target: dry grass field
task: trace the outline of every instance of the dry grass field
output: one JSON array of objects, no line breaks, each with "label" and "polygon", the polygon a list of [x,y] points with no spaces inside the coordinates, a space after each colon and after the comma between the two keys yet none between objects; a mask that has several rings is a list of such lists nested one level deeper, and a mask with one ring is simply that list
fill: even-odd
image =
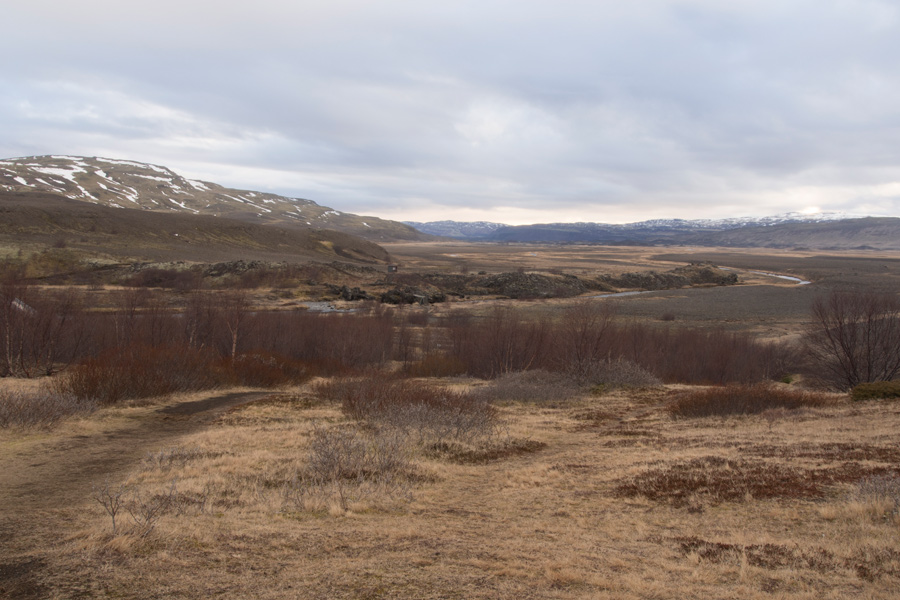
[{"label": "dry grass field", "polygon": [[[900,404],[854,403],[836,394],[822,407],[722,418],[672,419],[665,407],[687,388],[671,386],[624,390],[598,396],[582,391],[529,402],[503,401],[498,411],[503,424],[482,454],[433,454],[407,446],[401,483],[364,489],[350,478],[332,488],[301,488],[296,479],[314,458],[315,437],[325,430],[367,431],[317,394],[313,385],[264,394],[249,393],[219,406],[201,396],[164,399],[147,405],[101,409],[92,416],[67,422],[52,432],[2,432],[0,594],[12,598],[197,598],[202,597],[329,598],[894,598],[900,582],[900,482],[888,476],[900,472]],[[109,499],[121,492],[132,513],[120,507],[114,533]],[[497,385],[473,380],[445,381],[454,388]]]},{"label": "dry grass field", "polygon": [[[459,377],[387,380],[377,403],[364,404],[357,388],[381,376],[358,367],[275,389],[224,388],[101,405],[62,406],[52,420],[0,426],[0,598],[560,598],[796,598],[801,599],[896,598],[900,580],[900,402],[852,402],[847,394],[803,391],[803,379],[794,376],[747,393],[756,414],[697,417],[706,401],[732,389],[658,383],[648,372],[627,371],[631,386],[592,386],[561,372],[531,371],[490,380]],[[578,275],[670,270],[693,261],[709,261],[737,272],[739,285],[657,291],[595,300],[614,303],[613,322],[665,328],[738,331],[773,340],[795,339],[809,322],[812,299],[835,288],[900,291],[900,256],[881,253],[791,253],[767,250],[461,244],[444,242],[393,244],[388,249],[404,273],[561,272]],[[370,329],[328,329],[361,338],[403,324],[424,343],[427,324],[452,324],[456,310],[485,318],[499,306],[516,306],[517,314],[560,319],[582,299],[515,300],[492,297],[455,298],[445,303],[400,308],[394,317],[372,317]],[[292,311],[313,292],[303,286],[296,288],[247,290],[250,312]],[[0,378],[0,402],[47,395],[52,378],[22,379]],[[113,314],[125,288],[90,288],[97,314]],[[188,294],[154,289],[167,303],[159,315],[185,309]],[[348,271],[342,285],[375,285],[386,273]],[[792,275],[814,283],[802,285],[765,274]],[[404,394],[414,399],[404,406],[394,400]]]}]

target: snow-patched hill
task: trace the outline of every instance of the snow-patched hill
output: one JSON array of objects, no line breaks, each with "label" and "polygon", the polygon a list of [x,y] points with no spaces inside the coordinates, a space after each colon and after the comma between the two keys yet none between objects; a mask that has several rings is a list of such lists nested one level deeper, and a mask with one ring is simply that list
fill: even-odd
[{"label": "snow-patched hill", "polygon": [[422,232],[473,241],[543,243],[583,243],[621,245],[691,245],[704,246],[837,249],[900,249],[900,219],[888,217],[860,217],[837,213],[822,213],[811,215],[792,213],[786,215],[705,220],[661,219],[625,224],[583,223],[558,223],[512,226],[485,222],[470,223],[447,221],[428,223],[410,223]]},{"label": "snow-patched hill", "polygon": [[501,223],[481,221],[471,222],[463,222],[447,220],[426,222],[403,221],[404,223],[426,233],[460,239],[487,240],[496,235],[508,234],[512,231],[525,231],[537,228],[576,232],[608,231],[613,232],[683,232],[708,230],[717,231],[749,227],[781,225],[791,223],[818,223],[858,218],[863,216],[843,213],[831,212],[814,214],[792,213],[761,217],[739,217],[723,219],[700,219],[696,220],[674,219],[656,219],[624,224],[609,224],[593,222],[559,223],[513,226]]},{"label": "snow-patched hill", "polygon": [[343,231],[376,241],[419,239],[425,236],[407,225],[374,217],[364,217],[335,210],[305,199],[291,198],[269,193],[232,189],[209,182],[186,179],[165,167],[132,161],[94,157],[62,156],[34,156],[0,160],[0,190],[11,191],[33,190],[56,193],[72,199],[113,207],[219,216],[262,224]]}]

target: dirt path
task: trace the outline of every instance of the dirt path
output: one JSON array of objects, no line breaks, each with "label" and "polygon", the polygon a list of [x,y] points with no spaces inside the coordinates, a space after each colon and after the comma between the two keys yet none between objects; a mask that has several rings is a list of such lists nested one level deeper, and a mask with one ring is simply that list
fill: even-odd
[{"label": "dirt path", "polygon": [[43,568],[44,561],[33,549],[52,547],[67,530],[65,524],[69,511],[90,505],[92,488],[106,479],[113,481],[122,480],[149,452],[176,445],[178,439],[207,426],[227,409],[270,395],[263,392],[239,392],[219,395],[195,401],[175,403],[138,412],[135,416],[117,421],[94,434],[59,437],[0,454],[0,598],[17,598],[42,597],[41,590],[36,585],[34,575]]}]

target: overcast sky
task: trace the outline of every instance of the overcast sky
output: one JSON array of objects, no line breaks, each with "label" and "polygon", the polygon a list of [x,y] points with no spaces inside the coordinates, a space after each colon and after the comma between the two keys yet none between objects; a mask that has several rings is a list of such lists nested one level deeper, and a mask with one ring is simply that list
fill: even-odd
[{"label": "overcast sky", "polygon": [[711,218],[820,210],[900,217],[900,4],[895,0],[638,0],[631,2],[596,0],[408,0],[258,0],[240,3],[207,0],[32,0],[4,5],[0,83],[0,157],[64,154],[120,158],[165,165],[183,175],[231,186],[306,198],[345,211],[403,220],[487,220],[511,223],[574,221],[627,222],[656,218]]}]

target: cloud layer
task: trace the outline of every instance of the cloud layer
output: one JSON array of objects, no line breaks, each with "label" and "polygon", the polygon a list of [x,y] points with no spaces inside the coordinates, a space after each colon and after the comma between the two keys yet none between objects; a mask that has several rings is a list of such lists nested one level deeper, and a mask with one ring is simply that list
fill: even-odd
[{"label": "cloud layer", "polygon": [[100,155],[163,164],[193,178],[308,198],[346,211],[410,220],[494,220],[512,223],[580,220],[622,222],[659,217],[720,217],[818,209],[900,216],[900,10],[895,2],[872,0],[769,1],[651,0],[628,4],[601,0],[437,2],[387,0],[380,2],[259,0],[253,4],[161,0],[143,5],[99,0],[72,2],[34,0],[4,9],[4,20],[15,25],[0,40],[7,61],[0,78],[0,157],[46,154]]}]

